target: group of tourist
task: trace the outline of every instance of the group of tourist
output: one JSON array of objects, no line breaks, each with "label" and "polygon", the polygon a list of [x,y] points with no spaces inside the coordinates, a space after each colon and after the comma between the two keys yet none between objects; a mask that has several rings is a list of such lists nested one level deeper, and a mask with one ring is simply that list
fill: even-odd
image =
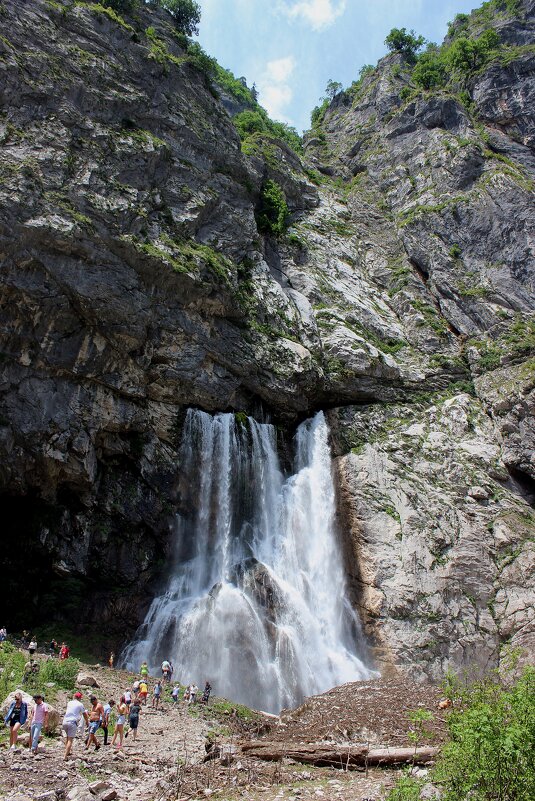
[{"label": "group of tourist", "polygon": [[[86,751],[93,747],[96,752],[102,747],[96,732],[103,730],[103,746],[108,745],[109,728],[113,714],[114,730],[111,745],[119,749],[123,747],[124,739],[131,733],[133,742],[137,736],[142,707],[147,705],[149,689],[149,667],[144,660],[139,671],[139,677],[124,692],[117,703],[112,698],[104,705],[94,694],[90,695],[88,708],[84,706],[82,692],[76,691],[67,705],[61,726],[66,739],[64,758],[68,760],[76,736],[84,736]],[[41,729],[47,725],[49,710],[42,694],[33,695],[35,706],[29,710],[21,692],[17,691],[5,717],[5,723],[10,726],[10,749],[16,751],[19,729],[28,722],[30,727],[31,752],[37,753]],[[172,662],[165,660],[162,664],[162,678],[155,681],[152,692],[152,710],[158,710],[163,693],[164,683],[170,685],[173,672]],[[199,688],[193,682],[184,688],[183,699],[188,704],[196,704]],[[30,660],[25,664],[24,677],[38,671],[39,667],[31,652]],[[175,682],[171,695],[174,706],[180,701],[181,685]],[[212,690],[211,684],[207,680],[200,703],[207,704]],[[113,664],[113,653],[109,660],[110,668]],[[125,730],[126,723],[130,728]]]},{"label": "group of tourist", "polygon": [[[172,681],[172,677],[174,670],[172,663],[168,660],[164,660],[161,665],[162,677],[162,681],[170,685]],[[195,703],[199,689],[194,683],[185,687],[184,691],[183,700],[189,703]],[[212,690],[210,683],[206,681],[201,703],[207,704]],[[176,684],[174,685],[171,695],[174,702],[178,703],[180,696],[180,685]],[[140,671],[141,675],[148,675],[148,667],[146,662],[143,662]]]},{"label": "group of tourist", "polygon": [[[60,660],[68,659],[70,655],[70,648],[64,641],[60,645],[53,637],[43,649],[43,652],[53,657],[59,656]],[[21,642],[22,648],[28,650],[31,659],[35,655],[38,648],[37,640],[34,636],[30,637],[30,633],[25,629],[22,634]],[[5,627],[0,630],[0,642],[7,640],[7,633]]]},{"label": "group of tourist", "polygon": [[[111,698],[105,706],[94,695],[90,695],[91,708],[87,711],[81,702],[82,694],[77,691],[68,705],[63,721],[63,729],[67,739],[65,751],[65,760],[69,757],[79,725],[83,720],[89,729],[85,742],[87,751],[92,744],[97,751],[101,746],[96,736],[99,727],[103,729],[103,745],[108,745],[108,729],[112,712],[115,708],[115,727],[111,745],[119,749],[123,747],[124,740],[131,731],[133,741],[136,741],[142,707],[147,705],[149,673],[148,664],[144,661],[139,672],[140,678],[135,680],[122,694],[118,703]],[[172,665],[166,660],[162,672],[165,678],[155,681],[152,696],[152,709],[158,710],[163,691],[163,681],[170,682],[170,678],[167,674],[172,672]],[[189,704],[195,703],[198,691],[197,685],[192,684],[184,688],[183,700]],[[210,683],[206,681],[201,703],[207,704],[212,690]],[[179,684],[175,684],[171,694],[174,705],[179,702],[181,688]],[[125,731],[126,722],[130,727]]]},{"label": "group of tourist", "polygon": [[34,695],[33,699],[36,705],[28,712],[28,705],[23,699],[22,693],[17,691],[13,700],[9,707],[5,720],[6,725],[10,725],[10,750],[16,750],[17,746],[18,732],[28,721],[30,729],[30,743],[32,753],[36,754],[38,746],[41,730],[48,722],[49,709],[44,700],[43,695],[39,694]]}]

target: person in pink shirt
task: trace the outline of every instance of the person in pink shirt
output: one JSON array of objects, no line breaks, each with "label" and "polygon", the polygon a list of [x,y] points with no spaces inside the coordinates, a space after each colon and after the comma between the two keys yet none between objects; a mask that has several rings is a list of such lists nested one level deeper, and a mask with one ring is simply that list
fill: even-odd
[{"label": "person in pink shirt", "polygon": [[41,730],[48,722],[49,708],[44,702],[43,696],[41,694],[37,694],[33,696],[35,702],[35,706],[32,710],[30,716],[31,748],[32,753],[36,755],[38,747]]}]

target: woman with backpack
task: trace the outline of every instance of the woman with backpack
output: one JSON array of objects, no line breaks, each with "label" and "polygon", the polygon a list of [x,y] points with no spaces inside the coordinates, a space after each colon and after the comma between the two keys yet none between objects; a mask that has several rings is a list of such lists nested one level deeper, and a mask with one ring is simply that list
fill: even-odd
[{"label": "woman with backpack", "polygon": [[141,711],[141,703],[137,697],[136,697],[130,706],[129,721],[130,728],[133,733],[133,741],[136,741],[137,735],[137,731],[139,724],[139,718]]}]

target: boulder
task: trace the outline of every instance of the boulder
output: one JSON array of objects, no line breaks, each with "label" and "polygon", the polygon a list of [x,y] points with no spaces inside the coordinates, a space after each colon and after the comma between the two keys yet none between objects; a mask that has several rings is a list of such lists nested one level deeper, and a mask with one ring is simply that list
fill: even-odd
[{"label": "boulder", "polygon": [[30,734],[29,732],[25,732],[21,734],[20,733],[17,739],[17,745],[26,748],[30,746]]},{"label": "boulder", "polygon": [[71,788],[67,794],[68,801],[94,801],[94,797],[86,786],[76,785],[72,788]]},{"label": "boulder", "polygon": [[485,500],[489,498],[489,494],[483,487],[479,486],[473,486],[468,489],[467,495],[472,498],[476,500]]},{"label": "boulder", "polygon": [[97,780],[89,784],[89,790],[94,794],[96,794],[111,788],[111,786],[109,782],[105,780]]},{"label": "boulder", "polygon": [[82,686],[86,686],[98,688],[99,685],[95,678],[90,673],[80,672],[77,677],[76,681],[77,685]]}]

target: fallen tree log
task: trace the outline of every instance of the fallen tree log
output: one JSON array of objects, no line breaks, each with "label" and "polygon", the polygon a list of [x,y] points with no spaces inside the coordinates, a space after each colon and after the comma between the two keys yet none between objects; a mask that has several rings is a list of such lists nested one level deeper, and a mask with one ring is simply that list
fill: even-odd
[{"label": "fallen tree log", "polygon": [[414,749],[410,747],[402,748],[369,749],[367,760],[367,765],[393,765],[414,763],[415,764],[424,764],[434,760],[437,756],[440,750],[438,747],[427,746]]},{"label": "fallen tree log", "polygon": [[368,766],[391,766],[411,763],[424,764],[434,759],[440,750],[436,747],[406,748],[391,748],[369,749],[365,746],[360,745],[350,746],[334,746],[314,744],[287,744],[279,742],[251,742],[241,744],[241,751],[248,756],[267,761],[280,761],[284,758],[289,758],[296,761],[319,766],[339,767],[344,769],[361,768]]}]

